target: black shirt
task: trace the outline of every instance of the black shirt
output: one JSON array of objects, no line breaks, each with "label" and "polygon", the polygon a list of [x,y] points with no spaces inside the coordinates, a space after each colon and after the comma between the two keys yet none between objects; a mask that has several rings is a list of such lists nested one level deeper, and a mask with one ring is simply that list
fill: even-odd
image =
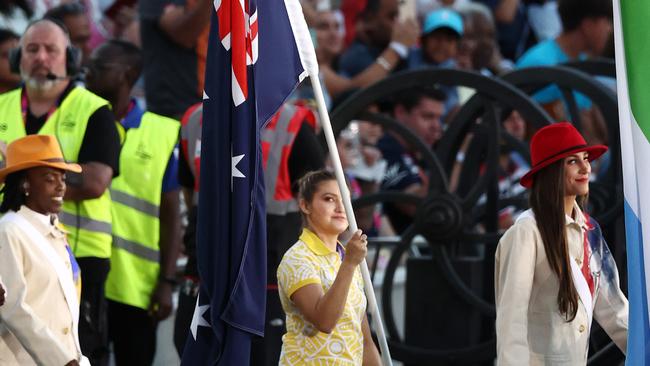
[{"label": "black shirt", "polygon": [[[390,133],[387,133],[378,141],[377,146],[387,163],[386,171],[381,186],[381,191],[397,191],[402,192],[414,184],[422,184],[422,174],[424,174],[418,163],[414,158]],[[403,233],[413,221],[413,217],[407,215],[400,210],[392,203],[385,203],[383,208],[391,223],[396,232]]]},{"label": "black shirt", "polygon": [[145,96],[147,104],[147,110],[165,116],[177,119],[191,106],[201,100],[198,90],[197,54],[195,48],[186,48],[174,43],[171,39],[159,26],[159,21],[166,5],[171,4],[184,6],[185,0],[145,0],[139,2],[140,26],[140,32],[142,40],[143,72],[145,83]]},{"label": "black shirt", "polygon": [[[77,163],[81,164],[91,162],[97,162],[105,164],[109,166],[113,169],[113,177],[119,176],[119,155],[121,147],[119,135],[115,123],[115,119],[114,115],[107,105],[101,107],[94,112],[89,118],[78,158]],[[27,134],[37,134],[46,122],[48,115],[47,113],[39,117],[33,115],[28,107],[25,128]],[[71,83],[60,97],[58,105],[64,99],[75,86]]]}]

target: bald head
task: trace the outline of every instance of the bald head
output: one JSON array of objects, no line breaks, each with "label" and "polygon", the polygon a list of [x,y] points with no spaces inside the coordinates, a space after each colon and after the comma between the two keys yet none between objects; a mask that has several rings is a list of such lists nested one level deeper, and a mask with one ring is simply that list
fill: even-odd
[{"label": "bald head", "polygon": [[64,25],[61,23],[52,19],[44,18],[30,23],[24,32],[21,38],[21,45],[25,44],[25,41],[35,38],[41,39],[43,34],[48,33],[54,38],[63,44],[64,48],[71,44],[68,32]]},{"label": "bald head", "polygon": [[50,88],[59,81],[48,80],[47,75],[52,74],[59,76],[66,76],[66,49],[70,42],[66,31],[59,25],[50,20],[39,20],[29,26],[23,35],[20,41],[21,51],[20,68],[21,76],[28,86],[37,89]]}]

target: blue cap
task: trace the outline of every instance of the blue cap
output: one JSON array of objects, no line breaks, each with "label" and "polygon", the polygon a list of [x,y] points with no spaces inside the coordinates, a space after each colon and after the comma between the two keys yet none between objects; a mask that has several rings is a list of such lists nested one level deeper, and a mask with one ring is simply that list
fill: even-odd
[{"label": "blue cap", "polygon": [[427,16],[424,23],[422,35],[426,35],[437,29],[444,28],[448,28],[457,33],[459,37],[463,35],[463,20],[459,13],[449,9],[441,9],[430,12]]}]

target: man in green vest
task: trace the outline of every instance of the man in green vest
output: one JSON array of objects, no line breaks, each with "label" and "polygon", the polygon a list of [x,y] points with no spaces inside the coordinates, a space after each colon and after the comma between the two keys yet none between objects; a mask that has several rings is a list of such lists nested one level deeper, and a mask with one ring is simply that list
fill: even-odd
[{"label": "man in green vest", "polygon": [[63,209],[59,217],[69,234],[68,241],[78,260],[83,276],[79,329],[81,348],[94,365],[105,365],[108,361],[108,349],[104,346],[107,335],[106,328],[104,286],[110,265],[111,247],[111,202],[108,188],[111,181],[118,173],[120,142],[113,115],[106,100],[72,83],[71,79],[78,73],[79,51],[72,47],[66,27],[51,20],[39,20],[29,25],[22,37],[18,48],[12,51],[9,61],[12,71],[21,75],[23,87],[0,94],[0,141],[6,144],[27,134],[47,134],[56,136],[67,161],[82,164],[83,172],[79,174],[66,174],[67,187]]},{"label": "man in green vest", "polygon": [[120,158],[121,175],[111,183],[113,231],[113,247],[110,270],[106,286],[106,295],[108,299],[109,334],[117,365],[151,365],[155,352],[157,323],[170,315],[172,308],[172,291],[175,284],[176,261],[180,247],[180,225],[179,208],[180,188],[177,177],[178,161],[177,147],[180,125],[178,121],[142,110],[130,96],[131,89],[139,77],[142,67],[142,57],[139,49],[131,43],[113,40],[106,43],[95,50],[90,58],[87,84],[89,89],[110,101],[119,124],[124,130],[124,142]]}]

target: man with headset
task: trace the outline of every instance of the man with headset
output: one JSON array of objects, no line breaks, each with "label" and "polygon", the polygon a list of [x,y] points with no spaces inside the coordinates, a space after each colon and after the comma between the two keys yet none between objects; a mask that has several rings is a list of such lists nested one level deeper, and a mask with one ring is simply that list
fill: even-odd
[{"label": "man with headset", "polygon": [[107,189],[113,177],[118,175],[120,140],[114,117],[105,100],[81,87],[76,86],[71,80],[77,73],[80,55],[78,50],[71,46],[69,36],[64,26],[52,20],[42,19],[30,24],[21,38],[19,47],[10,53],[10,63],[13,72],[20,73],[23,83],[22,87],[0,95],[0,140],[6,144],[27,134],[47,134],[56,136],[61,146],[65,160],[82,164],[83,172],[79,174],[66,174],[67,187],[63,209],[59,217],[69,234],[68,241],[76,256],[83,274],[79,332],[82,350],[90,358],[92,365],[107,365],[108,361],[106,314],[106,302],[104,294],[104,286],[110,266],[111,246],[111,199]]}]

